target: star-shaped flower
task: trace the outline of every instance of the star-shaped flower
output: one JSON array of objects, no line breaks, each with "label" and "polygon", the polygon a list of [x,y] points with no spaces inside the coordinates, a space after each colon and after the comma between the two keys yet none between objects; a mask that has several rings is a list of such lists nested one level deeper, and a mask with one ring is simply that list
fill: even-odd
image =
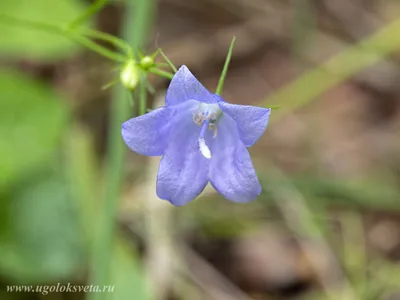
[{"label": "star-shaped flower", "polygon": [[122,137],[129,148],[137,153],[148,156],[162,156],[158,172],[156,191],[160,198],[168,201],[177,206],[183,205],[198,197],[209,181],[215,189],[226,198],[235,202],[247,202],[256,198],[261,193],[261,186],[253,167],[247,147],[253,146],[266,129],[271,110],[267,108],[229,104],[221,97],[208,91],[193,75],[186,66],[182,66],[174,76],[167,91],[165,106],[158,108],[147,114],[128,120],[122,124]]}]

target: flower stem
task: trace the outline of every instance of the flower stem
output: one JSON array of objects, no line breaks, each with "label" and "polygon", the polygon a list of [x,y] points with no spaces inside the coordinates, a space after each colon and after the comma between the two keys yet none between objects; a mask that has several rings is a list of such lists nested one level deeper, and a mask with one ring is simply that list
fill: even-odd
[{"label": "flower stem", "polygon": [[222,71],[221,76],[219,80],[216,92],[217,95],[221,95],[224,83],[227,73],[229,65],[232,55],[234,44],[236,39],[235,35],[232,39],[229,50],[228,51],[224,66]]},{"label": "flower stem", "polygon": [[177,72],[177,68],[174,65],[165,54],[161,48],[159,48],[158,51],[163,58],[174,72],[175,73]]},{"label": "flower stem", "polygon": [[80,25],[90,18],[93,15],[99,11],[107,4],[108,0],[97,0],[91,5],[79,16],[73,21],[71,23],[69,26],[71,29],[76,27]]},{"label": "flower stem", "polygon": [[60,26],[55,25],[37,21],[27,20],[21,19],[11,16],[0,14],[0,22],[5,22],[3,23],[9,24],[26,27],[32,28],[52,34],[56,35],[60,35],[73,41],[78,43],[95,52],[103,56],[115,61],[119,62],[123,62],[127,59],[122,55],[109,50],[99,45],[87,38],[70,30],[64,28]]},{"label": "flower stem", "polygon": [[147,103],[147,93],[146,82],[147,82],[145,73],[141,77],[141,81],[139,87],[139,114],[142,115],[146,113]]},{"label": "flower stem", "polygon": [[129,58],[133,58],[133,50],[128,43],[110,34],[86,28],[83,29],[79,31],[79,32],[89,37],[94,39],[98,39],[109,43],[115,46],[125,52],[125,53]]},{"label": "flower stem", "polygon": [[[97,219],[91,259],[90,274],[90,284],[103,286],[109,284],[110,280],[110,270],[115,234],[115,222],[118,200],[120,196],[120,190],[123,177],[124,156],[126,149],[121,137],[121,123],[127,120],[131,114],[131,108],[127,96],[126,91],[120,84],[114,88],[113,98],[111,102],[111,112],[106,163],[105,197],[99,210]],[[148,29],[151,21],[154,8],[154,0],[127,0],[124,19],[122,36],[129,44],[134,49],[143,46],[148,34]],[[88,293],[88,300],[102,300],[106,298],[106,293]]]},{"label": "flower stem", "polygon": [[126,61],[128,59],[123,55],[119,54],[109,50],[84,37],[76,34],[71,33],[70,38],[72,40],[99,54],[111,60],[122,63]]},{"label": "flower stem", "polygon": [[149,71],[150,72],[154,74],[171,80],[173,77],[175,75],[169,72],[165,71],[155,68],[150,68]]}]

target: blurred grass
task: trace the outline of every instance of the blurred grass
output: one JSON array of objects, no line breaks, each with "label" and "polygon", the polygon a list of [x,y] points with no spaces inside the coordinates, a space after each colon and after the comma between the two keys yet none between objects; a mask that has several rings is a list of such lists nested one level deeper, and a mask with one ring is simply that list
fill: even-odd
[{"label": "blurred grass", "polygon": [[316,30],[316,22],[315,5],[312,0],[291,0],[294,17],[292,28],[292,47],[293,53],[296,59],[300,59],[300,54],[313,44],[309,41],[311,40]]},{"label": "blurred grass", "polygon": [[[106,164],[106,176],[104,201],[101,205],[96,222],[92,257],[91,264],[90,280],[91,284],[106,285],[110,282],[110,268],[112,264],[112,253],[115,242],[115,222],[117,208],[120,197],[123,176],[124,156],[126,149],[120,133],[121,124],[131,117],[130,104],[127,92],[123,87],[118,85],[114,90],[111,105],[111,116],[109,127],[108,146]],[[142,47],[147,39],[149,29],[152,23],[152,16],[154,8],[153,0],[127,0],[122,30],[122,38],[135,49]],[[100,293],[93,293],[88,295],[88,299],[95,300],[107,299],[107,295]],[[127,290],[122,299],[127,299],[133,296],[131,292],[137,293],[131,290],[129,286],[124,285],[116,288]],[[149,295],[147,294],[140,299],[148,299]],[[124,276],[131,276],[127,274]]]},{"label": "blurred grass", "polygon": [[380,61],[386,56],[400,50],[400,36],[398,33],[400,30],[400,20],[396,20],[371,36],[333,57],[323,64],[307,72],[263,101],[263,105],[267,107],[270,105],[279,105],[282,107],[271,115],[271,121],[276,121],[300,108],[305,107],[318,96],[347,79],[355,75],[366,68]]}]

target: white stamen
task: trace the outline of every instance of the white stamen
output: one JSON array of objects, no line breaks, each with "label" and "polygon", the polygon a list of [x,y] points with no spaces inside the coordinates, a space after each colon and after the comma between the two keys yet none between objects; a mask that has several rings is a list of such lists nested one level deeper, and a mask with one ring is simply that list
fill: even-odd
[{"label": "white stamen", "polygon": [[211,157],[211,153],[208,147],[205,143],[205,140],[202,138],[201,138],[198,140],[199,144],[200,151],[205,158],[210,159]]}]

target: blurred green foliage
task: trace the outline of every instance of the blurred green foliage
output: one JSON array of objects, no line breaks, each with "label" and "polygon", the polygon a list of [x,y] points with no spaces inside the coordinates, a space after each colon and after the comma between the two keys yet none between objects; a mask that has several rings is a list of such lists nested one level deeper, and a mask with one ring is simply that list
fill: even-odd
[{"label": "blurred green foliage", "polygon": [[[18,27],[11,24],[0,23],[0,35],[7,38],[0,38],[0,54],[17,59],[18,58],[42,60],[48,61],[55,60],[71,55],[71,51],[78,49],[77,45],[63,37],[34,29]],[[32,21],[42,21],[50,24],[63,25],[70,21],[85,10],[84,2],[79,0],[58,0],[54,1],[48,0],[4,0],[0,2],[0,13]]]},{"label": "blurred green foliage", "polygon": [[69,111],[62,99],[53,91],[51,87],[12,70],[7,70],[0,73],[0,134],[2,141],[0,148],[0,192],[1,207],[0,230],[0,274],[6,275],[11,279],[21,282],[42,282],[69,277],[81,265],[84,255],[84,248],[75,202],[71,201],[71,193],[58,154],[62,137],[67,127]]},{"label": "blurred green foliage", "polygon": [[16,185],[7,193],[3,194],[1,200],[3,208],[0,229],[0,272],[14,281],[22,283],[34,283],[60,281],[71,277],[81,267],[85,257],[83,240],[75,202],[71,201],[70,189],[59,170],[44,169],[30,176]]},{"label": "blurred green foliage", "polygon": [[[95,167],[90,139],[75,121],[65,99],[49,84],[10,67],[0,72],[0,278],[7,283],[32,284],[53,284],[59,282],[84,281],[88,268],[88,256],[92,249],[98,197],[102,194],[98,188],[100,177],[95,173],[100,171]],[[41,61],[56,61],[73,55],[78,46],[62,36],[23,26],[1,22],[0,31],[5,38],[0,38],[0,56],[16,60]],[[106,294],[107,299],[149,299],[150,297],[138,257],[134,255],[134,249],[125,245],[118,236],[113,242],[111,256],[107,257],[112,263],[111,273],[106,284],[115,285],[114,293]],[[75,0],[59,0],[55,1],[43,0],[0,1],[0,13],[24,20],[32,20],[60,26],[68,23],[85,13],[83,1]],[[13,297],[12,293],[6,296]]]},{"label": "blurred green foliage", "polygon": [[26,172],[35,168],[54,153],[55,148],[60,141],[62,134],[66,127],[68,115],[68,110],[66,106],[50,87],[21,74],[11,70],[0,71],[0,134],[2,141],[0,148],[0,187],[4,186],[14,181]]},{"label": "blurred green foliage", "polygon": [[132,253],[132,250],[128,243],[122,240],[121,237],[120,241],[114,244],[112,259],[111,278],[110,282],[115,284],[115,292],[104,295],[107,300],[134,299],[147,300],[152,299],[148,284],[145,277],[138,256]]}]

